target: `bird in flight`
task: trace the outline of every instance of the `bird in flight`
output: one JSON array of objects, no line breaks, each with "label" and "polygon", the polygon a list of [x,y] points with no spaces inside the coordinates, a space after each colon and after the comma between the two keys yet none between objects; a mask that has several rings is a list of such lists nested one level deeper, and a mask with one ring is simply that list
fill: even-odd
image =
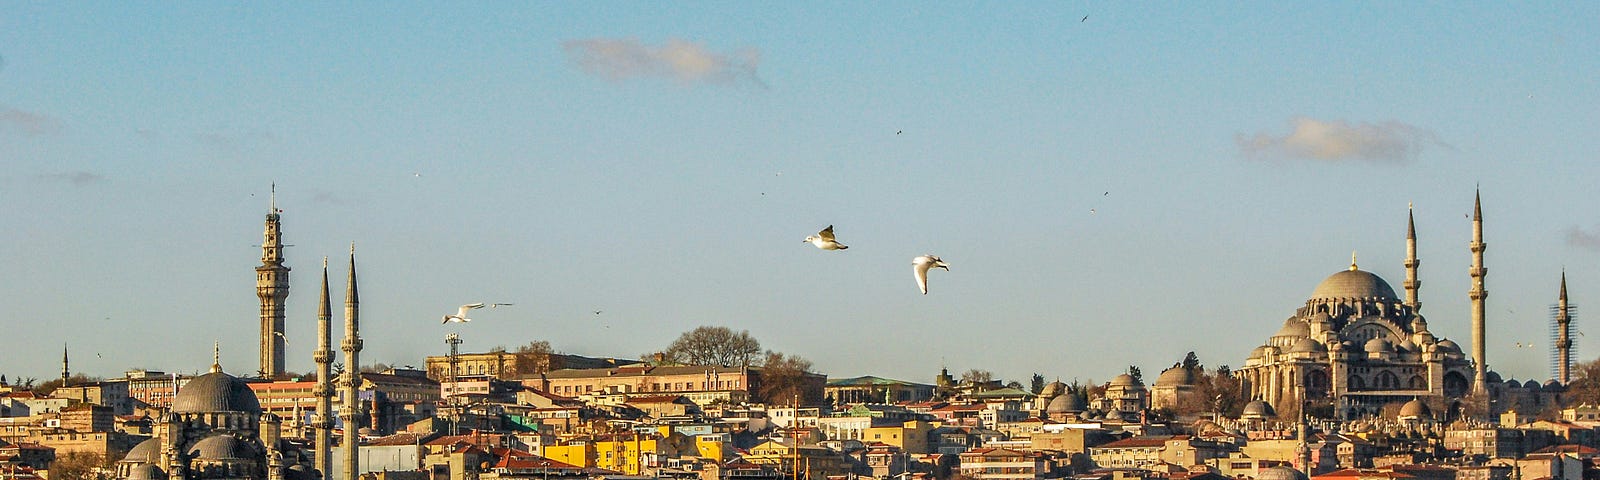
[{"label": "bird in flight", "polygon": [[604,312],[601,310],[595,310],[594,309],[593,314],[598,315],[602,314]]},{"label": "bird in flight", "polygon": [[913,259],[914,274],[918,287],[922,294],[927,295],[927,273],[932,268],[942,268],[949,272],[949,266],[936,256],[930,254],[928,255],[920,256]]},{"label": "bird in flight", "polygon": [[830,225],[816,234],[805,238],[804,243],[810,243],[820,249],[829,250],[841,250],[849,248],[848,246],[841,244],[837,242],[833,230],[833,226]]},{"label": "bird in flight", "polygon": [[1084,22],[1087,20],[1088,16],[1089,15],[1085,15],[1080,21],[1080,23]]},{"label": "bird in flight", "polygon": [[499,303],[487,304],[482,301],[477,303],[466,304],[459,307],[458,313],[451,315],[445,315],[442,320],[441,324],[449,323],[453,322],[458,323],[470,322],[471,320],[467,315],[469,310],[482,308],[489,305],[492,309],[501,306],[509,306],[514,304],[508,303]]},{"label": "bird in flight", "polygon": [[286,337],[283,332],[275,331],[274,330],[273,335],[281,339],[286,346],[288,346],[290,342],[288,342]]}]

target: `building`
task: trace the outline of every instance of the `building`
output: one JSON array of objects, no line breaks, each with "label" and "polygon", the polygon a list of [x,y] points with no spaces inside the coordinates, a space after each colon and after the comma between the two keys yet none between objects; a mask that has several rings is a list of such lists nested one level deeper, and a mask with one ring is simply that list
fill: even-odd
[{"label": "building", "polygon": [[824,389],[825,397],[833,400],[833,404],[862,403],[885,403],[918,402],[931,400],[935,392],[935,386],[882,378],[873,376],[864,376],[851,378],[829,380]]},{"label": "building", "polygon": [[130,395],[127,380],[107,380],[78,385],[59,387],[50,395],[57,398],[65,398],[72,401],[108,407],[117,415],[129,415],[133,413],[134,402]]},{"label": "building", "polygon": [[960,462],[959,472],[962,476],[984,480],[1026,480],[1046,478],[1050,473],[1049,464],[1041,453],[1001,448],[978,448],[959,454]]},{"label": "building", "polygon": [[1269,402],[1278,412],[1297,416],[1304,405],[1329,408],[1335,416],[1345,419],[1382,415],[1384,407],[1418,399],[1430,405],[1444,421],[1469,413],[1480,416],[1531,404],[1551,404],[1559,389],[1543,389],[1537,383],[1508,385],[1487,369],[1484,356],[1485,291],[1481,205],[1475,198],[1473,221],[1471,289],[1473,343],[1470,356],[1458,343],[1432,334],[1422,313],[1414,221],[1408,213],[1405,295],[1402,299],[1382,277],[1357,267],[1354,257],[1348,269],[1328,276],[1312,292],[1309,299],[1262,345],[1251,352],[1243,367],[1236,370],[1250,398]]},{"label": "building", "polygon": [[[607,368],[557,370],[523,379],[524,385],[554,394],[569,397],[589,395],[625,393],[680,394],[703,406],[714,403],[790,403],[792,399],[768,399],[763,395],[761,368],[730,366],[657,366],[637,364]],[[799,401],[803,404],[815,405],[822,402],[826,376],[807,372]]]},{"label": "building", "polygon": [[[511,352],[498,350],[484,353],[462,353],[455,356],[455,376],[488,376],[508,381],[561,369],[598,369],[639,363],[638,361],[609,358],[599,358],[544,352]],[[428,378],[441,382],[449,381],[451,356],[426,356],[424,366]]]},{"label": "building", "polygon": [[173,400],[180,388],[193,377],[189,376],[152,370],[135,369],[126,372],[125,377],[119,380],[126,383],[128,396],[133,399],[134,408],[152,408],[164,410],[170,408]]}]

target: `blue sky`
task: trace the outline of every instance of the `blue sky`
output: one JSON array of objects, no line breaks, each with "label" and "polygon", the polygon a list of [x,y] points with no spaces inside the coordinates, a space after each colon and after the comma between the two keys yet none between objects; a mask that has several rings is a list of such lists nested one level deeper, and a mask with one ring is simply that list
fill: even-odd
[{"label": "blue sky", "polygon": [[[72,344],[74,370],[109,377],[133,368],[203,370],[218,340],[226,369],[246,374],[257,367],[254,279],[269,184],[276,182],[293,282],[288,306],[289,369],[310,370],[319,260],[331,255],[338,284],[348,243],[357,243],[367,360],[409,365],[444,351],[443,335],[460,330],[469,351],[542,339],[569,353],[636,357],[701,324],[748,330],[768,348],[805,357],[830,376],[875,375],[927,382],[943,366],[1025,381],[1029,374],[1103,381],[1132,364],[1157,372],[1193,349],[1207,365],[1240,365],[1355,250],[1362,266],[1401,287],[1406,204],[1416,204],[1425,312],[1435,333],[1467,344],[1470,211],[1474,185],[1481,185],[1487,222],[1490,366],[1509,378],[1547,378],[1547,310],[1564,267],[1577,304],[1600,295],[1600,216],[1596,215],[1600,71],[1595,4],[1423,3],[1027,4],[851,3],[364,3],[291,5],[122,2],[114,4],[8,4],[0,17],[0,319],[0,374],[54,377],[62,342]],[[514,302],[455,329],[434,319],[470,301]],[[953,265],[933,273],[929,295],[916,294],[909,260],[929,252]],[[824,253],[799,241],[831,223],[849,251]],[[1600,353],[1578,340],[1581,360]]]}]

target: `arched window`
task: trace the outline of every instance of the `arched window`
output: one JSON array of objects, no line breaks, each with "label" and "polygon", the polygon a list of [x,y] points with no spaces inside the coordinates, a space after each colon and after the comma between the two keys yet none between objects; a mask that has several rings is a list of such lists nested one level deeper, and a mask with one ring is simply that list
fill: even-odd
[{"label": "arched window", "polygon": [[1358,391],[1366,389],[1365,381],[1362,377],[1355,375],[1351,375],[1348,379],[1348,388],[1353,391]]}]

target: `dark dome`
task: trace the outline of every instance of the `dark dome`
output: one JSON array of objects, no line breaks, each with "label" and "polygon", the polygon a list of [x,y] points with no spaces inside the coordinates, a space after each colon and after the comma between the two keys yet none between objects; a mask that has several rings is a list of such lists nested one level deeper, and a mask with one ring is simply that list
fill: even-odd
[{"label": "dark dome", "polygon": [[159,462],[162,445],[159,438],[151,438],[141,442],[131,449],[129,451],[120,462],[127,463],[155,464]]},{"label": "dark dome", "polygon": [[1191,371],[1180,366],[1175,366],[1164,371],[1156,378],[1155,386],[1180,386],[1191,385],[1195,383],[1194,375]]},{"label": "dark dome", "polygon": [[205,460],[243,460],[252,458],[253,456],[245,444],[231,435],[223,434],[205,438],[195,444],[188,453],[198,459]]},{"label": "dark dome", "polygon": [[1384,280],[1372,273],[1354,269],[1336,273],[1328,277],[1318,285],[1312,294],[1311,299],[1378,298],[1392,300],[1397,299],[1393,290]]},{"label": "dark dome", "polygon": [[1287,466],[1279,466],[1263,469],[1257,475],[1257,480],[1306,480],[1307,478],[1304,473]]},{"label": "dark dome", "polygon": [[142,464],[131,469],[126,480],[164,480],[168,477],[161,469],[151,464]]},{"label": "dark dome", "polygon": [[1258,400],[1249,403],[1244,407],[1241,413],[1241,418],[1251,418],[1265,419],[1277,417],[1275,411],[1271,405],[1264,401]]},{"label": "dark dome", "polygon": [[172,408],[175,413],[242,412],[260,414],[261,410],[257,397],[246,382],[220,371],[215,371],[194,378],[181,388],[174,401]]},{"label": "dark dome", "polygon": [[1083,402],[1075,395],[1069,393],[1057,396],[1049,402],[1046,408],[1046,413],[1054,414],[1067,413],[1077,413],[1085,410]]},{"label": "dark dome", "polygon": [[1547,391],[1558,392],[1565,391],[1566,388],[1560,381],[1555,379],[1547,380],[1543,385],[1543,390]]}]

